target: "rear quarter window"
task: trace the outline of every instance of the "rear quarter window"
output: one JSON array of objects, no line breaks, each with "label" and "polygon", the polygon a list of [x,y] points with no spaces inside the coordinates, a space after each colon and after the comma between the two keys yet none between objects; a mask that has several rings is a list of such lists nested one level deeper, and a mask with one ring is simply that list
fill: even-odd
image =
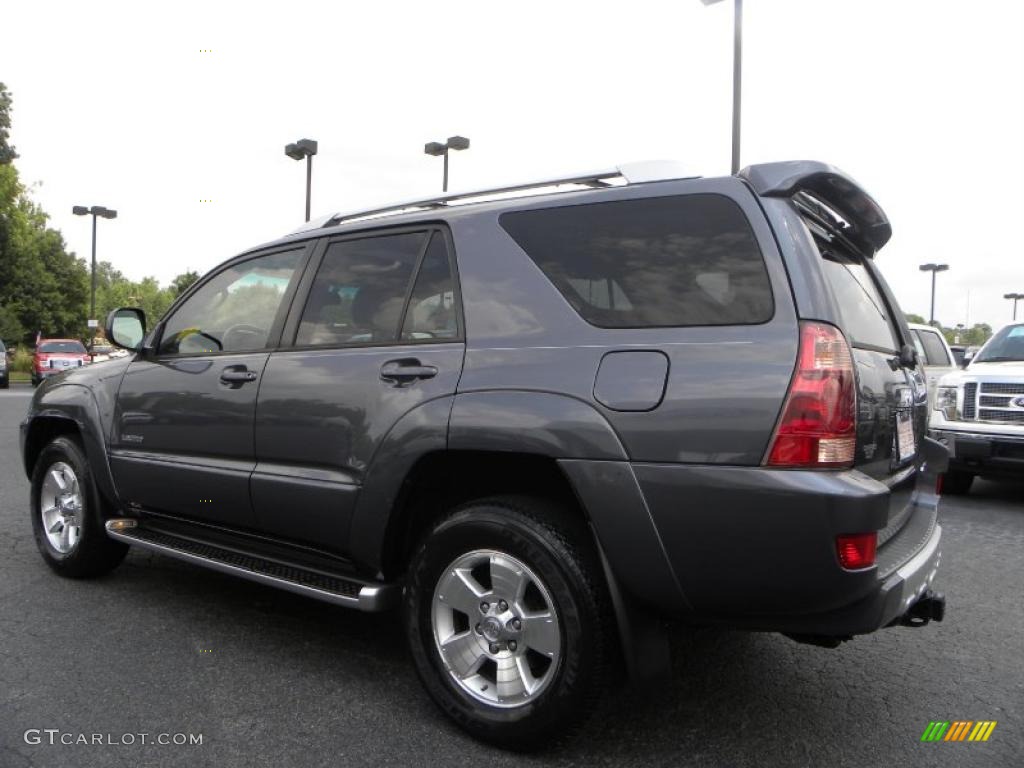
[{"label": "rear quarter window", "polygon": [[501,215],[500,224],[587,322],[599,327],[620,328],[700,326],[759,324],[772,319],[774,307],[767,269],[750,225],[738,205],[723,195],[694,194],[512,212]]}]

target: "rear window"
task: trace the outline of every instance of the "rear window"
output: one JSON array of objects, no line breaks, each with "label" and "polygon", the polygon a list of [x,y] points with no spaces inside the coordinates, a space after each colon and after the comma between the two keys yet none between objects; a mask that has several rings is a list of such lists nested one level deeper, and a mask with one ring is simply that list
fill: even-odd
[{"label": "rear window", "polygon": [[37,352],[52,354],[64,353],[77,354],[86,354],[85,347],[80,342],[70,341],[61,341],[59,342],[46,342],[39,345]]},{"label": "rear window", "polygon": [[837,241],[828,241],[816,232],[814,237],[823,261],[823,272],[833,291],[843,323],[843,330],[852,345],[894,352],[898,347],[891,316],[874,280],[864,262],[864,257],[848,249]]},{"label": "rear window", "polygon": [[949,358],[944,345],[936,332],[920,330],[916,332],[918,333],[925,352],[926,364],[938,366],[948,366],[952,363]]},{"label": "rear window", "polygon": [[770,320],[775,309],[765,263],[746,217],[735,203],[722,195],[695,194],[503,213],[500,224],[546,275],[578,313],[593,326],[615,328],[702,326],[758,324]]}]

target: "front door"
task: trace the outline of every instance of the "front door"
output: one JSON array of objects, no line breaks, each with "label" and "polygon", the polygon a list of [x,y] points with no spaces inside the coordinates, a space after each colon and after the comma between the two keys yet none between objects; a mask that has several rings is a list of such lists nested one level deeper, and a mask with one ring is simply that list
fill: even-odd
[{"label": "front door", "polygon": [[293,248],[235,261],[205,279],[168,317],[158,332],[155,350],[131,362],[118,393],[111,445],[111,466],[123,502],[135,508],[238,528],[253,528],[248,482],[254,466],[253,429],[257,391],[272,346],[276,344],[305,250]]},{"label": "front door", "polygon": [[358,490],[372,462],[376,450],[398,420],[426,402],[454,394],[462,367],[464,346],[454,273],[454,260],[445,231],[425,228],[337,239],[327,244],[300,311],[294,310],[280,349],[272,353],[265,369],[259,393],[255,431],[257,464],[252,483],[253,500],[260,532],[343,554],[347,551],[349,525]]}]

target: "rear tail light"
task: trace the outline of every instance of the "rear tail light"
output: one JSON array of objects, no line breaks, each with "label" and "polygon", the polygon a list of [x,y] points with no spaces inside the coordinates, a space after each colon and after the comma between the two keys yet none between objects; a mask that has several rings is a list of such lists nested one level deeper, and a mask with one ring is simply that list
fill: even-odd
[{"label": "rear tail light", "polygon": [[856,385],[852,358],[849,346],[841,332],[833,326],[818,322],[802,322],[800,328],[800,345],[797,365],[766,462],[767,466],[810,468],[839,468],[852,466],[856,439],[855,426]]},{"label": "rear tail light", "polygon": [[837,536],[836,543],[838,558],[843,568],[853,570],[865,568],[875,564],[877,544],[877,532]]}]

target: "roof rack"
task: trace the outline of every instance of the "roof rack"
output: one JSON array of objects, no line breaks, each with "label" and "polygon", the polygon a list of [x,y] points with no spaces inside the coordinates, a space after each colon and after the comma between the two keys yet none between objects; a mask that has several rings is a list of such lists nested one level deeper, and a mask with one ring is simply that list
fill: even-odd
[{"label": "roof rack", "polygon": [[619,180],[631,184],[700,177],[690,169],[675,161],[641,161],[619,165],[609,169],[560,177],[536,180],[504,186],[449,193],[439,196],[407,200],[376,208],[332,214],[309,222],[295,230],[292,234],[333,226],[345,222],[408,211],[443,207],[453,202],[475,198],[488,197],[563,185],[578,185],[598,188],[612,186],[612,181]]}]

